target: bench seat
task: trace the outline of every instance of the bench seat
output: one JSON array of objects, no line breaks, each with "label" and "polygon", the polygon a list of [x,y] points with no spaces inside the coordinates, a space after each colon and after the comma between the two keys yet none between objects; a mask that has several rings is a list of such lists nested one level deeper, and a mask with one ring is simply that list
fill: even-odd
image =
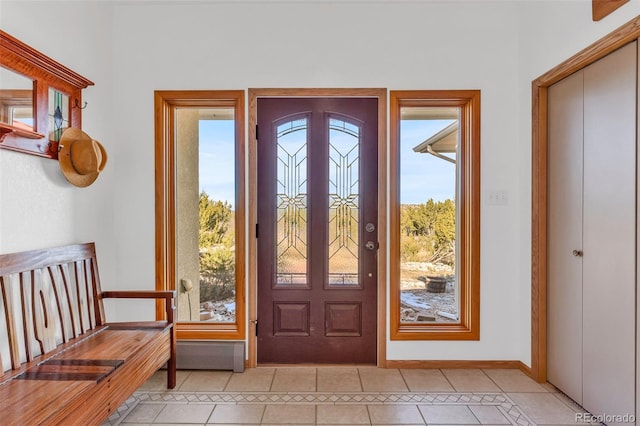
[{"label": "bench seat", "polygon": [[[167,388],[175,387],[175,342],[173,294],[165,292],[136,291],[130,292],[100,292],[93,244],[83,245],[82,256],[94,260],[71,272],[77,265],[59,274],[51,271],[64,271],[69,259],[60,262],[60,248],[56,249],[55,265],[18,272],[8,269],[7,255],[0,255],[0,365],[10,364],[10,370],[4,367],[0,379],[0,425],[44,424],[77,425],[100,425],[139,387],[160,368],[167,367]],[[110,323],[104,322],[102,299],[108,297],[144,297],[164,298],[167,309],[166,320]],[[16,304],[17,294],[27,298]],[[82,282],[73,290],[79,276]],[[79,247],[75,246],[70,252],[76,252]],[[41,260],[41,254],[34,257]]]}]

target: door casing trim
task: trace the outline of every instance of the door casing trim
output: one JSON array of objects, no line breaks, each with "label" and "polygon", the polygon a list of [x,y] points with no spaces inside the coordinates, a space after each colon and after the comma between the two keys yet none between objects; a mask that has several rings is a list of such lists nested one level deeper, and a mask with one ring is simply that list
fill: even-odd
[{"label": "door casing trim", "polygon": [[257,319],[257,244],[255,236],[255,225],[257,221],[257,142],[256,135],[257,113],[257,98],[294,97],[365,97],[378,99],[378,224],[379,254],[377,264],[378,283],[377,298],[377,367],[386,367],[387,301],[386,293],[387,273],[386,268],[387,250],[387,149],[387,89],[373,88],[333,89],[311,88],[248,88],[248,95],[248,197],[248,222],[250,230],[248,237],[248,299],[249,303],[248,368],[257,367],[257,341],[255,328]]}]

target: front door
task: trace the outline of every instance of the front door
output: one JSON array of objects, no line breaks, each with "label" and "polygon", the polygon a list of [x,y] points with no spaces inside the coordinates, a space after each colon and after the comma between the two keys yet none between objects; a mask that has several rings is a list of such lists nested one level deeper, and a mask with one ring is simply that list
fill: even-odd
[{"label": "front door", "polygon": [[377,218],[378,98],[257,98],[258,214],[258,304],[257,357],[258,363],[376,363],[377,341]]}]

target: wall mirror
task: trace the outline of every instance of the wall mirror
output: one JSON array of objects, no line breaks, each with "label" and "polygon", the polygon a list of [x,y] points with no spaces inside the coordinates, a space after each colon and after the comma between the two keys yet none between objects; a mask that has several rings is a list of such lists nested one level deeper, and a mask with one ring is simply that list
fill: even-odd
[{"label": "wall mirror", "polygon": [[0,67],[0,122],[28,131],[34,131],[33,90],[34,83],[33,80],[3,67]]},{"label": "wall mirror", "polygon": [[85,78],[5,32],[0,29],[0,148],[12,150],[54,159],[58,159],[58,141],[63,130],[68,127],[81,128],[81,114],[84,107],[81,96],[81,90],[94,83]]}]

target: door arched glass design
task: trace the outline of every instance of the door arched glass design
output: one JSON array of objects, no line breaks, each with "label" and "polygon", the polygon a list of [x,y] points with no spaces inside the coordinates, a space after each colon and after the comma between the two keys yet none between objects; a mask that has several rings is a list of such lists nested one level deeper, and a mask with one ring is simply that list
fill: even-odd
[{"label": "door arched glass design", "polygon": [[308,117],[290,119],[276,127],[277,153],[276,226],[276,269],[275,285],[308,285],[308,233],[307,229],[308,221],[307,205],[308,201],[307,184],[308,179],[307,175]]},{"label": "door arched glass design", "polygon": [[360,222],[359,213],[360,155],[359,151],[360,143],[361,125],[350,122],[341,117],[329,117],[329,170],[328,177],[329,191],[328,257],[328,273],[327,286],[344,285],[359,285],[359,232]]}]

